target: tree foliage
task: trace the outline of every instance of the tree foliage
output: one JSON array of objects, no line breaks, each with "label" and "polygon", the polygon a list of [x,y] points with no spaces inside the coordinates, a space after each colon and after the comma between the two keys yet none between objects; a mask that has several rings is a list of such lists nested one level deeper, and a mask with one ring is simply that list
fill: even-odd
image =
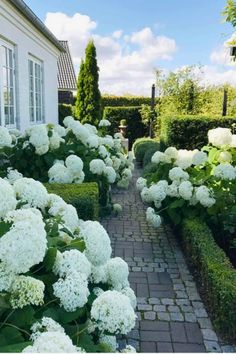
[{"label": "tree foliage", "polygon": [[231,23],[233,27],[236,27],[236,2],[233,0],[228,0],[226,5],[222,13],[225,19],[225,21]]},{"label": "tree foliage", "polygon": [[97,60],[96,49],[93,41],[89,41],[85,53],[85,60],[81,62],[80,72],[78,78],[78,88],[76,104],[76,114],[78,119],[83,123],[89,123],[97,125],[101,117],[101,95],[99,89],[99,68],[97,64]]}]

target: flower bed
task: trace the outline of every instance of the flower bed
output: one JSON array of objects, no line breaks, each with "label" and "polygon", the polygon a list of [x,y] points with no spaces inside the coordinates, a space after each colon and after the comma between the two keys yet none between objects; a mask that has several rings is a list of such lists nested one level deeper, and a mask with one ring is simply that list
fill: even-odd
[{"label": "flower bed", "polygon": [[[0,320],[1,324],[0,341],[0,352],[94,352],[117,351],[116,334],[127,334],[135,325],[135,313],[136,299],[128,281],[128,265],[119,257],[111,258],[111,248],[109,236],[106,231],[99,222],[90,220],[86,221],[79,219],[75,208],[64,201],[57,195],[48,193],[45,187],[39,182],[29,178],[23,178],[14,172],[14,179],[6,180],[0,178],[0,292]],[[129,346],[124,350],[129,351],[135,350]]]},{"label": "flower bed", "polygon": [[[89,124],[82,124],[71,117],[66,117],[64,120],[65,127],[58,125],[36,125],[26,130],[24,134],[14,131],[9,133],[7,129],[0,127],[0,134],[1,138],[0,151],[3,163],[0,167],[2,171],[1,175],[5,177],[10,168],[23,174],[23,176],[33,178],[42,182],[57,183],[73,183],[80,184],[84,182],[97,182],[100,190],[100,202],[104,207],[109,202],[108,193],[111,185],[116,184],[121,187],[127,188],[132,177],[133,161],[132,154],[126,155],[121,143],[121,136],[118,132],[114,137],[106,134],[106,130],[110,123],[105,120],[101,120],[98,128]],[[10,171],[13,179],[16,172]]]}]

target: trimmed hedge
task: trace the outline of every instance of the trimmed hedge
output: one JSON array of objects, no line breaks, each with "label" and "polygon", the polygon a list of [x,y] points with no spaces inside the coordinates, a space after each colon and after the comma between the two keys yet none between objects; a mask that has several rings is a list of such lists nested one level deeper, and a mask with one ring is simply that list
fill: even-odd
[{"label": "trimmed hedge", "polygon": [[150,97],[138,96],[118,96],[108,95],[104,95],[101,100],[103,109],[105,107],[118,107],[123,106],[127,107],[136,106],[140,106],[143,104],[150,105],[151,101],[151,99]]},{"label": "trimmed hedge", "polygon": [[154,153],[160,149],[160,144],[158,143],[151,145],[146,151],[143,158],[143,167],[144,167],[150,163],[151,163],[151,159]]},{"label": "trimmed hedge", "polygon": [[215,241],[211,231],[208,226],[199,219],[187,219],[183,221],[183,223],[181,232],[187,255],[191,257],[192,262],[198,271],[200,279],[203,284],[207,298],[208,303],[213,317],[214,323],[221,332],[228,337],[235,339],[236,333],[236,271],[232,266],[229,260],[223,250],[219,248]]},{"label": "trimmed hedge", "polygon": [[129,138],[130,148],[131,148],[134,141],[138,138],[146,135],[148,130],[142,122],[140,111],[141,107],[105,107],[103,115],[103,119],[106,119],[110,121],[111,125],[109,128],[109,132],[112,134],[116,133],[119,129],[120,121],[124,119],[127,121],[127,130],[126,137]]},{"label": "trimmed hedge", "polygon": [[142,163],[143,163],[144,156],[147,151],[151,148],[155,148],[157,150],[159,149],[159,145],[160,145],[158,141],[150,138],[143,137],[136,140],[133,145],[133,152],[135,156],[137,162]]},{"label": "trimmed hedge", "polygon": [[58,105],[59,119],[59,124],[62,125],[63,125],[63,121],[66,116],[74,116],[74,111],[75,107],[70,104],[60,104]]},{"label": "trimmed hedge", "polygon": [[161,149],[163,150],[169,146],[174,146],[179,149],[190,149],[201,148],[207,144],[207,133],[209,129],[220,127],[231,128],[233,123],[236,123],[236,117],[217,117],[195,116],[189,116],[161,116]]},{"label": "trimmed hedge", "polygon": [[98,220],[99,216],[99,191],[97,183],[91,182],[92,183],[74,184],[70,184],[46,183],[44,184],[47,189],[49,193],[53,193],[58,195],[63,198],[66,203],[71,204],[76,208],[79,218],[86,220]]}]

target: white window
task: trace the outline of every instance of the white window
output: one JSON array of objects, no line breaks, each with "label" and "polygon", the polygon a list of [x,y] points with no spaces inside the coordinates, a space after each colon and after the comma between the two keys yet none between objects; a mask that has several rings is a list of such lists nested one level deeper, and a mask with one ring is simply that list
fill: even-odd
[{"label": "white window", "polygon": [[0,39],[0,125],[9,127],[10,128],[14,128],[16,125],[16,94],[15,65],[15,61],[14,46]]},{"label": "white window", "polygon": [[43,96],[43,66],[42,62],[32,57],[31,56],[28,62],[29,68],[29,110],[30,122],[34,124],[41,123],[44,121],[44,117]]}]

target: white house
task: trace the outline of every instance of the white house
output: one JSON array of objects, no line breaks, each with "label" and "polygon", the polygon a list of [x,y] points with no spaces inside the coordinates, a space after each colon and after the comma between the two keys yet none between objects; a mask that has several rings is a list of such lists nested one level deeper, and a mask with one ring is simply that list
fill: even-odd
[{"label": "white house", "polygon": [[23,130],[33,124],[48,123],[57,123],[58,119],[58,92],[57,63],[60,53],[64,51],[62,45],[25,3],[21,0],[0,0],[0,125],[10,128],[16,128]]}]

